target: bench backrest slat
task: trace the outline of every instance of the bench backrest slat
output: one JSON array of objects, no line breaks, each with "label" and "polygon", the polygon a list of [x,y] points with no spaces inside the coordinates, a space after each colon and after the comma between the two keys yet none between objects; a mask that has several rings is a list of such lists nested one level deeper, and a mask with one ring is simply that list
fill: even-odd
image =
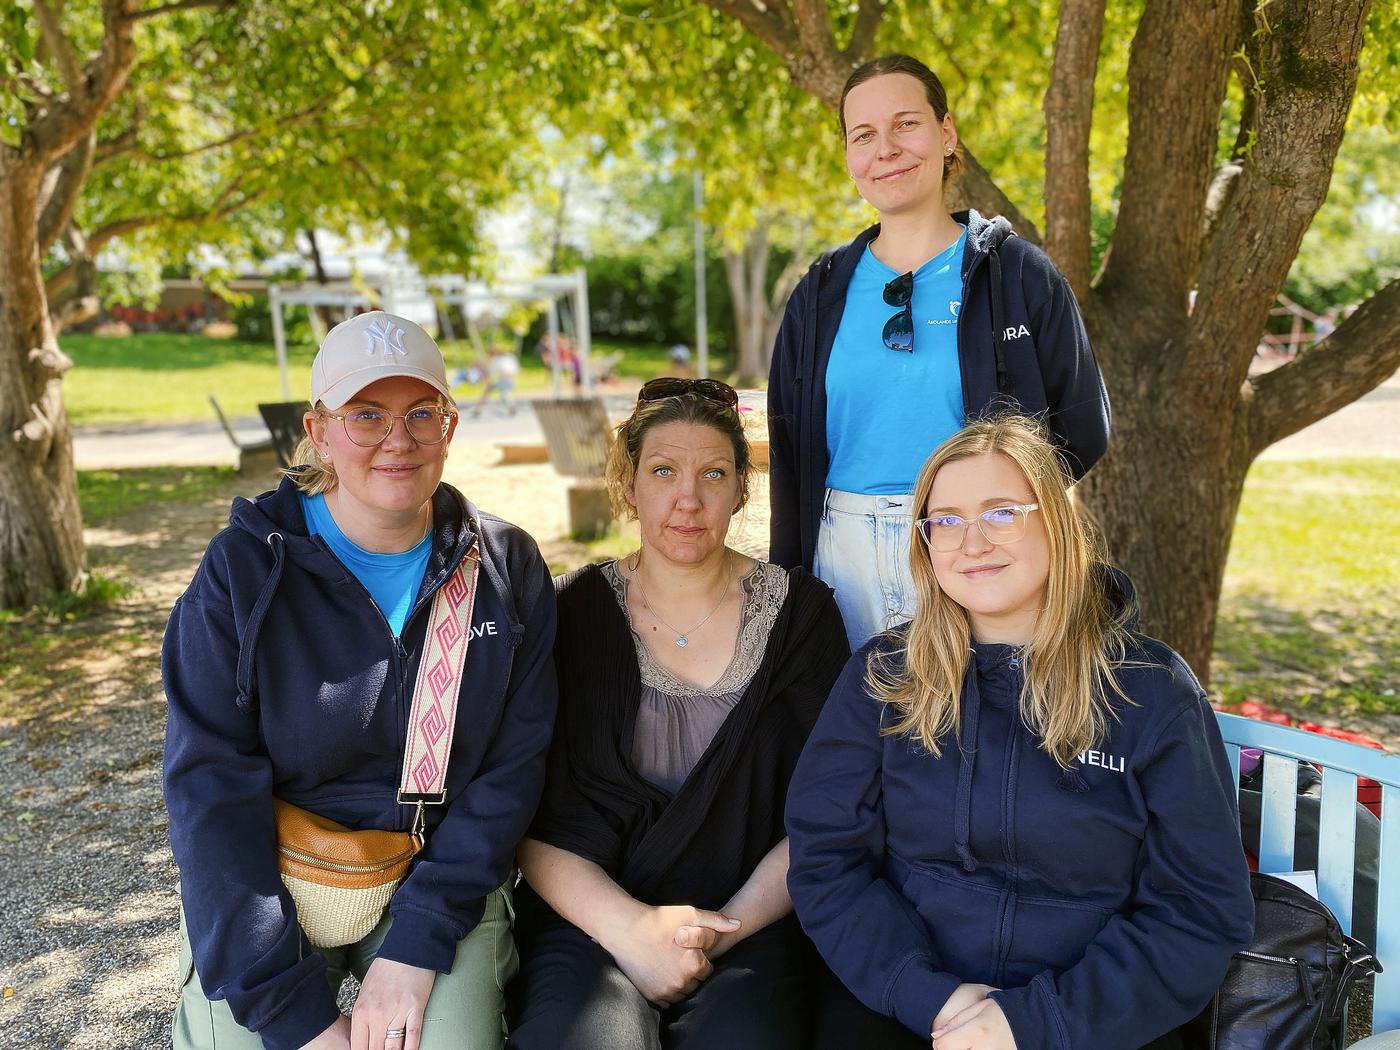
[{"label": "bench backrest slat", "polygon": [[1375,978],[1373,1032],[1400,1030],[1400,785],[1385,782],[1382,790],[1377,934],[1375,950],[1377,957],[1387,969]]},{"label": "bench backrest slat", "polygon": [[1263,760],[1262,808],[1260,826],[1259,869],[1268,872],[1285,872],[1293,870],[1296,822],[1297,782],[1297,761],[1265,752]]},{"label": "bench backrest slat", "polygon": [[1353,926],[1353,892],[1355,876],[1357,776],[1343,771],[1325,767],[1323,774],[1317,873],[1320,899],[1331,909],[1346,933],[1351,934]]}]

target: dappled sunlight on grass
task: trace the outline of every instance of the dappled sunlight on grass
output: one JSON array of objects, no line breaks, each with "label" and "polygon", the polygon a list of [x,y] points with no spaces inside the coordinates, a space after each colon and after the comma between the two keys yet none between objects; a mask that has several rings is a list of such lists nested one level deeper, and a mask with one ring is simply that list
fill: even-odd
[{"label": "dappled sunlight on grass", "polygon": [[236,476],[231,467],[155,467],[149,468],[114,470],[79,470],[78,475],[79,495],[85,526],[99,525],[138,506],[153,502],[188,502],[222,493]]},{"label": "dappled sunlight on grass", "polygon": [[1217,627],[1212,683],[1227,701],[1253,697],[1302,715],[1343,717],[1350,713],[1400,715],[1400,478],[1400,460],[1343,459],[1261,462],[1250,471],[1234,536]]}]

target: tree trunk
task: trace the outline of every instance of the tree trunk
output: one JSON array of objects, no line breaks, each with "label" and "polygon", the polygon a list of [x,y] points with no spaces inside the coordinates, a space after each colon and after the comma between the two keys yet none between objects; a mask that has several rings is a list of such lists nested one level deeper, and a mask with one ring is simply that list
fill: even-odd
[{"label": "tree trunk", "polygon": [[1128,569],[1136,589],[1145,630],[1170,642],[1203,681],[1207,682],[1221,585],[1244,480],[1252,456],[1229,414],[1222,412],[1175,369],[1168,339],[1137,337],[1103,317],[1090,317],[1092,340],[1114,402],[1111,449],[1076,489],[1109,543],[1109,562]]},{"label": "tree trunk", "polygon": [[764,344],[771,327],[772,311],[767,288],[767,272],[770,249],[767,223],[761,223],[749,233],[742,250],[725,250],[725,270],[733,308],[737,350],[737,370],[742,382],[749,383],[767,375],[772,342]]},{"label": "tree trunk", "polygon": [[37,239],[39,176],[12,156],[0,159],[0,424],[0,607],[26,607],[37,603],[53,592],[79,587],[83,576],[84,552],[70,429],[61,395],[62,374],[72,364],[58,348],[44,293]]}]

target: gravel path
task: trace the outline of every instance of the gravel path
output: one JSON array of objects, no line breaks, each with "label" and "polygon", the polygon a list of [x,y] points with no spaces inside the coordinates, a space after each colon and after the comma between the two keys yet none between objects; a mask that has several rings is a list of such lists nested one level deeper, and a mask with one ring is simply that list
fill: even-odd
[{"label": "gravel path", "polygon": [[[176,998],[176,874],[169,850],[159,784],[164,707],[159,678],[159,639],[168,610],[187,582],[208,539],[225,521],[229,496],[271,487],[272,475],[238,479],[227,491],[195,505],[158,505],[86,534],[93,565],[123,564],[142,590],[114,608],[56,631],[39,630],[53,663],[17,677],[12,705],[19,715],[0,721],[0,1047],[136,1048],[169,1044],[169,1015]],[[453,448],[446,475],[485,509],[499,512],[537,536],[561,536],[565,529],[565,483],[548,465],[495,468],[496,452],[488,442],[467,436]],[[1383,435],[1400,433],[1400,380],[1393,379],[1362,402],[1270,451],[1276,456],[1396,453],[1400,446]],[[766,485],[759,484],[731,539],[745,553],[764,554],[767,531]],[[578,546],[558,541],[546,545],[545,554],[555,564],[579,559]]]}]

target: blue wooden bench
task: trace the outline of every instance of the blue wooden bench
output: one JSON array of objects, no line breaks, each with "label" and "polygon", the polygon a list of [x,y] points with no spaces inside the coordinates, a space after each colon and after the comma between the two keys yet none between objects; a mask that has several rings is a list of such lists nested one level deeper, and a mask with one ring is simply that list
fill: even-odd
[{"label": "blue wooden bench", "polygon": [[1238,784],[1241,747],[1260,749],[1263,754],[1259,871],[1293,871],[1297,806],[1298,762],[1310,763],[1322,768],[1317,876],[1319,895],[1348,934],[1352,931],[1357,779],[1366,776],[1382,785],[1380,844],[1375,954],[1386,970],[1374,978],[1372,1034],[1400,1029],[1400,757],[1286,726],[1220,713],[1218,717],[1227,752]]}]

